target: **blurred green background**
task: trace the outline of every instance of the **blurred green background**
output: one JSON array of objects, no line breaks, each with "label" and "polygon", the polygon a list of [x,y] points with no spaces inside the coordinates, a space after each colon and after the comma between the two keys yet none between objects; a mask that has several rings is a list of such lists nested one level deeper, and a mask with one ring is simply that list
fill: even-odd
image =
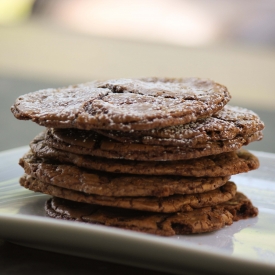
[{"label": "blurred green background", "polygon": [[250,144],[249,149],[275,153],[274,140],[275,136],[275,6],[272,0],[257,1],[253,0],[219,0],[172,0],[134,1],[88,0],[69,1],[59,0],[0,0],[0,151],[28,144],[33,137],[43,129],[31,122],[17,121],[10,112],[10,107],[16,98],[22,94],[45,88],[56,87],[99,79],[123,77],[158,76],[177,77],[194,76],[210,78],[227,86],[232,96],[231,105],[237,105],[251,109],[258,113],[266,125],[263,141]]}]

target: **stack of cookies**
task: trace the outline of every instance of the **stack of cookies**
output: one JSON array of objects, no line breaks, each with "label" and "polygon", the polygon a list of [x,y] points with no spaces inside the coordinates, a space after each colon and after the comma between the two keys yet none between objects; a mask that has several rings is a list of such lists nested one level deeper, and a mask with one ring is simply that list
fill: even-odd
[{"label": "stack of cookies", "polygon": [[254,112],[238,107],[229,106],[230,95],[226,87],[210,80],[195,78],[172,79],[160,78],[148,78],[144,79],[119,79],[102,82],[98,81],[57,89],[46,89],[18,97],[11,109],[15,117],[22,120],[31,120],[46,127],[30,144],[30,150],[19,160],[26,173],[20,179],[20,185],[33,191],[51,195],[45,206],[47,215],[51,217],[106,225],[166,236],[181,234],[201,233],[217,230],[238,220],[256,216],[258,211],[244,194],[238,192],[236,184],[229,179],[231,175],[246,172],[258,168],[259,162],[255,156],[242,148],[242,146],[261,139],[264,124]]}]

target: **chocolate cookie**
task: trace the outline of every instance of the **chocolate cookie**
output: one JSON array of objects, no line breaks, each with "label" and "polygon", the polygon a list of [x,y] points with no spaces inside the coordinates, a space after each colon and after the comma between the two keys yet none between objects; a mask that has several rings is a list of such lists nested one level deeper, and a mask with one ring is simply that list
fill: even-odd
[{"label": "chocolate cookie", "polygon": [[[259,116],[252,111],[241,107],[233,107],[227,105],[221,110],[210,117],[202,119],[198,119],[197,121],[182,125],[173,126],[164,128],[158,128],[145,131],[132,131],[126,132],[118,131],[96,130],[99,133],[119,142],[128,143],[137,143],[168,146],[176,146],[194,148],[201,147],[209,141],[231,140],[240,137],[246,138],[264,129],[264,123],[260,120]],[[90,137],[87,131],[85,135],[88,141],[91,139],[92,135]],[[246,145],[247,141],[243,144]]]},{"label": "chocolate cookie", "polygon": [[110,226],[142,232],[166,236],[208,232],[216,230],[228,225],[232,224],[232,220],[236,221],[243,218],[247,218],[256,216],[258,212],[247,197],[241,193],[237,192],[235,197],[224,204],[212,207],[197,209],[190,212],[170,214],[156,213],[100,206],[76,202],[54,197],[47,201],[45,207],[47,215],[53,218],[69,220]]},{"label": "chocolate cookie", "polygon": [[30,151],[21,158],[19,163],[24,169],[26,174],[30,175],[43,182],[57,186],[89,194],[93,194],[105,196],[151,196],[164,197],[176,194],[187,194],[202,193],[216,189],[223,185],[228,181],[230,177],[205,177],[201,178],[172,176],[152,176],[138,175],[116,174],[111,173],[87,170],[73,165],[63,164],[56,162],[43,160],[35,158],[33,154]]},{"label": "chocolate cookie", "polygon": [[245,219],[255,217],[258,215],[258,208],[254,207],[252,203],[243,193],[237,192],[235,196],[235,197],[228,201],[219,205],[219,207],[224,207],[224,209],[228,210],[233,216],[233,220],[236,221],[243,219]]},{"label": "chocolate cookie", "polygon": [[116,142],[94,132],[75,129],[47,129],[45,136],[45,142],[51,147],[72,153],[89,155],[107,158],[146,161],[165,161],[191,159],[211,155],[238,150],[245,144],[262,139],[262,134],[260,130],[250,136],[244,137],[236,137],[230,140],[208,141],[204,143],[198,143],[193,147],[168,146],[154,145],[149,145],[134,143],[126,143]]},{"label": "chocolate cookie", "polygon": [[80,167],[97,170],[116,173],[142,174],[145,175],[177,175],[181,176],[208,177],[213,177],[228,176],[253,170],[259,168],[259,159],[251,153],[243,149],[236,151],[194,159],[177,161],[152,161],[148,162],[144,161],[132,161],[120,159],[107,159],[90,156],[75,154],[49,147],[44,142],[44,133],[40,133],[30,144],[31,149],[36,156],[40,158],[47,158],[60,161],[61,162],[72,163]]},{"label": "chocolate cookie", "polygon": [[192,211],[193,209],[216,205],[227,201],[234,197],[236,193],[236,185],[232,182],[228,182],[224,185],[214,190],[204,193],[188,195],[174,195],[166,197],[116,197],[111,197],[87,194],[82,192],[75,191],[45,183],[25,174],[25,175],[20,178],[20,184],[26,188],[36,192],[39,192],[50,195],[70,200],[75,201],[108,206],[146,211],[169,213]]},{"label": "chocolate cookie", "polygon": [[210,116],[223,108],[230,99],[230,95],[226,87],[212,81],[195,78],[169,79],[162,78],[149,78],[145,79],[120,79],[107,81],[102,83],[94,82],[84,85],[69,86],[69,88],[49,89],[39,91],[20,96],[11,109],[16,118],[24,120],[31,120],[41,125],[56,128],[76,128],[88,130],[93,129],[103,129],[124,131],[135,130],[143,130],[176,125],[185,124],[198,119]]}]

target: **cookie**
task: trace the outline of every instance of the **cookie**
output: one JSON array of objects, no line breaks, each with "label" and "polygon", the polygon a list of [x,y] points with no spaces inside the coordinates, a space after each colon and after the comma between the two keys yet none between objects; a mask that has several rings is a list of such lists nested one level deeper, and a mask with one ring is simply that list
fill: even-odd
[{"label": "cookie", "polygon": [[54,148],[73,153],[89,155],[107,158],[146,161],[166,161],[190,159],[227,152],[238,150],[245,144],[262,139],[262,135],[261,131],[246,137],[236,137],[230,140],[209,141],[204,143],[199,143],[192,147],[169,146],[155,145],[148,145],[137,143],[123,143],[114,141],[103,136],[95,132],[75,129],[47,129],[45,136],[45,143]]},{"label": "cookie", "polygon": [[87,194],[82,192],[75,191],[60,187],[45,183],[25,174],[25,175],[20,178],[20,184],[26,188],[36,192],[40,192],[46,194],[74,201],[83,202],[91,204],[95,204],[129,209],[133,209],[145,211],[159,212],[168,213],[192,211],[193,209],[216,205],[227,201],[234,197],[236,193],[236,185],[232,182],[228,182],[222,186],[214,190],[205,193],[185,195],[174,195],[166,197],[118,197],[111,197]]},{"label": "cookie", "polygon": [[255,217],[258,215],[258,208],[254,207],[252,203],[243,193],[237,192],[235,196],[235,197],[228,201],[219,205],[219,207],[224,207],[224,209],[228,210],[233,216],[233,221],[238,221],[238,220],[250,218]]},{"label": "cookie", "polygon": [[148,78],[146,79],[120,79],[103,82],[93,82],[86,85],[79,85],[56,89],[46,89],[20,96],[15,102],[11,109],[15,117],[22,120],[31,120],[43,126],[57,128],[75,128],[88,130],[93,129],[103,129],[124,131],[135,130],[144,130],[175,125],[185,124],[198,119],[210,116],[223,108],[230,99],[230,95],[226,87],[213,81],[196,78],[168,79],[169,78]]},{"label": "cookie", "polygon": [[167,236],[188,234],[210,232],[232,224],[232,221],[237,221],[241,219],[254,217],[258,215],[258,210],[253,206],[251,202],[244,194],[237,192],[234,198],[223,204],[217,206],[197,209],[190,212],[169,214],[146,212],[111,207],[107,207],[76,202],[54,197],[50,199],[46,202],[45,208],[47,215],[53,218],[69,220],[110,226],[147,233]]},{"label": "cookie", "polygon": [[[176,146],[194,148],[198,145],[201,146],[210,141],[231,140],[240,137],[246,138],[264,129],[264,123],[260,120],[259,116],[252,111],[244,108],[227,105],[221,110],[210,117],[202,119],[198,119],[197,121],[182,125],[173,126],[164,128],[158,128],[145,131],[132,131],[126,132],[118,131],[96,130],[99,133],[114,140],[125,143],[138,143],[155,145]],[[85,134],[87,140],[91,139],[88,133]],[[245,141],[243,145],[247,145],[249,143]]]},{"label": "cookie", "polygon": [[[229,151],[236,150],[253,141],[262,139],[262,130],[264,126],[259,117],[253,112],[244,108],[227,106],[212,117],[198,120],[198,121],[182,125],[159,129],[155,129],[148,131],[134,131],[126,132],[97,130],[100,134],[91,131],[87,131],[72,129],[54,129],[48,130],[46,137],[46,142],[52,147],[78,154],[90,154],[96,156],[110,158],[121,158],[133,160],[154,160],[159,161],[195,158],[212,154],[218,154]],[[101,134],[113,139],[105,139]],[[120,142],[113,141],[118,139]]]},{"label": "cookie", "polygon": [[227,225],[231,225],[233,221],[232,216],[229,211],[222,209],[216,209],[209,207],[195,210],[191,212],[166,214],[160,213],[145,212],[141,211],[117,208],[113,207],[107,207],[82,203],[61,199],[62,198],[53,197],[47,201],[45,206],[46,214],[52,218],[104,225],[141,232],[165,236],[181,235],[186,234],[203,233],[217,230]]},{"label": "cookie", "polygon": [[88,194],[94,194],[104,196],[111,196],[115,197],[128,196],[150,196],[165,197],[177,194],[190,194],[207,192],[218,188],[223,185],[229,180],[230,176],[222,177],[204,177],[198,178],[192,177],[170,176],[151,176],[139,175],[117,174],[102,172],[80,168],[74,165],[63,164],[53,161],[48,161],[35,158],[33,154],[30,151],[21,158],[19,163],[24,169],[26,174],[30,175],[40,181],[60,187],[66,188],[71,190],[78,191]]},{"label": "cookie", "polygon": [[90,156],[75,154],[49,147],[44,142],[44,133],[40,133],[30,144],[31,150],[38,158],[46,158],[56,160],[67,163],[72,163],[80,167],[115,173],[141,174],[146,175],[172,175],[183,176],[206,177],[213,177],[228,176],[253,170],[259,167],[259,159],[251,153],[243,149],[236,151],[194,159],[177,161],[149,161],[132,161],[120,159],[107,159]]}]

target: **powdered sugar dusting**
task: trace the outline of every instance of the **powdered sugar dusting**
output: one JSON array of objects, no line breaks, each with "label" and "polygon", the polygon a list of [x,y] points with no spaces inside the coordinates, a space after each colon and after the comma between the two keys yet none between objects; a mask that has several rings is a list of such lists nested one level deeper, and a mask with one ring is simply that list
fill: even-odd
[{"label": "powdered sugar dusting", "polygon": [[111,138],[123,142],[138,142],[146,144],[159,144],[168,145],[191,146],[195,146],[199,143],[202,143],[210,140],[212,141],[233,139],[239,136],[249,136],[256,132],[263,130],[264,126],[263,122],[260,119],[254,112],[240,107],[227,106],[222,110],[210,117],[186,124],[173,126],[164,128],[158,128],[146,131],[134,131],[127,133],[116,131],[102,131],[98,130],[98,132]]},{"label": "powdered sugar dusting", "polygon": [[77,85],[73,85],[66,88],[43,90],[25,95],[18,99],[12,109],[15,116],[20,119],[30,119],[42,125],[49,127],[79,128],[88,130],[91,129],[109,129],[126,131],[135,130],[143,130],[189,123],[203,117],[207,117],[212,115],[223,107],[230,99],[230,94],[225,87],[210,80],[204,80],[197,78],[169,79],[155,78],[147,79],[124,79],[112,80],[104,82],[91,82]]}]

